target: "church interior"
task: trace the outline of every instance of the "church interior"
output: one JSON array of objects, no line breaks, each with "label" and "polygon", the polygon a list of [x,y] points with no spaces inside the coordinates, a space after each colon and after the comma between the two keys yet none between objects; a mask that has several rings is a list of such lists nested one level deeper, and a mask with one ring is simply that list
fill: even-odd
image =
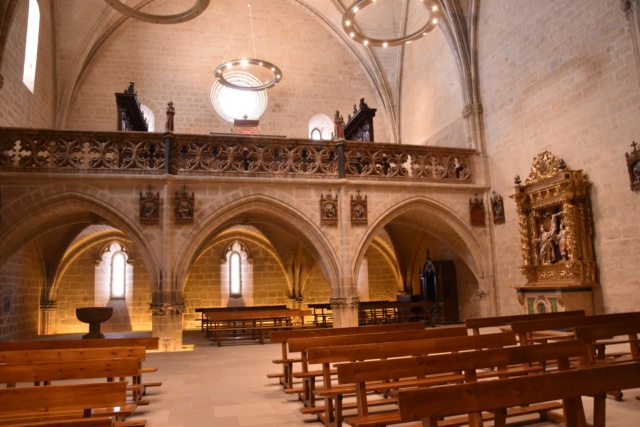
[{"label": "church interior", "polygon": [[[523,315],[626,315],[638,311],[640,281],[635,268],[640,247],[640,224],[635,224],[640,198],[640,0],[0,0],[0,346],[72,338],[128,337],[155,342],[146,362],[161,368],[147,377],[164,384],[142,415],[150,426],[195,426],[308,425],[309,420],[281,398],[287,371],[267,379],[281,353],[279,345],[223,345],[217,327],[225,322],[234,342],[252,311],[287,312],[281,318],[300,318],[297,324],[274,322],[264,329],[343,328],[391,322],[415,314],[427,327],[419,334],[452,334],[468,320]],[[610,427],[637,425],[639,371],[624,378],[638,382],[624,401],[607,403]],[[585,399],[589,423],[598,426],[598,399]],[[558,425],[553,419],[532,425]]]},{"label": "church interior", "polygon": [[[522,0],[441,0],[436,14],[419,1],[397,0],[368,3],[348,25],[343,19],[350,6],[346,0],[175,0],[90,1],[82,0],[4,0],[0,6],[0,279],[0,341],[85,332],[87,325],[76,318],[77,307],[112,306],[114,316],[102,326],[104,332],[153,332],[165,352],[182,348],[182,331],[200,329],[197,307],[272,306],[307,308],[309,304],[330,304],[334,326],[356,326],[359,303],[421,295],[421,269],[427,257],[438,267],[438,280],[455,291],[442,319],[453,322],[476,317],[580,309],[596,314],[633,311],[640,302],[635,266],[640,246],[637,217],[640,161],[635,142],[640,136],[640,11],[637,0],[526,1]],[[236,87],[269,86],[259,91]]]}]

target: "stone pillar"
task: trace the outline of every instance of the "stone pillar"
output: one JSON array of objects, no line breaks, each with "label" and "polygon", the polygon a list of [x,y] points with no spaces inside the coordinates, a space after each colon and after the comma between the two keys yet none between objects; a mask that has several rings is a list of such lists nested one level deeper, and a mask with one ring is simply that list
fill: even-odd
[{"label": "stone pillar", "polygon": [[467,135],[467,148],[474,148],[481,153],[485,152],[484,148],[483,129],[483,120],[482,116],[483,110],[482,104],[478,103],[467,104],[463,109],[462,113],[466,130],[465,134]]},{"label": "stone pillar", "polygon": [[184,304],[176,304],[162,303],[164,304],[151,305],[152,315],[152,336],[159,337],[159,351],[169,352],[170,351],[182,351],[183,314],[185,310]]},{"label": "stone pillar", "polygon": [[629,22],[635,59],[636,67],[636,73],[639,80],[640,80],[640,0],[622,0],[622,9],[626,16]]},{"label": "stone pillar", "polygon": [[55,301],[45,303],[41,304],[40,309],[39,331],[39,335],[50,335],[55,333],[55,325],[57,309],[57,302]]},{"label": "stone pillar", "polygon": [[333,317],[334,327],[349,327],[358,326],[358,313],[359,299],[356,295],[348,298],[343,297],[337,298],[331,298],[330,301]]}]

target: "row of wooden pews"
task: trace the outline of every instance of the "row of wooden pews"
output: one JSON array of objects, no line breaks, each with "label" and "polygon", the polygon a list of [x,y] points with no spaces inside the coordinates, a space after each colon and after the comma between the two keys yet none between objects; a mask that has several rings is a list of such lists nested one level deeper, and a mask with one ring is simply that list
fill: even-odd
[{"label": "row of wooden pews", "polygon": [[[540,418],[565,421],[568,426],[587,426],[581,396],[594,396],[593,427],[604,427],[606,418],[606,392],[640,387],[640,351],[637,335],[640,330],[640,313],[588,316],[579,311],[536,315],[521,315],[469,320],[465,326],[431,329],[382,331],[367,327],[326,330],[320,335],[315,330],[297,331],[295,336],[283,333],[271,337],[282,345],[283,357],[273,362],[283,364],[283,373],[269,376],[280,378],[286,393],[298,395],[303,404],[302,413],[315,415],[327,426],[340,426],[343,422],[358,427],[370,427],[418,421],[427,426],[481,426],[489,419],[497,426],[505,425],[508,418],[528,414],[539,414]],[[544,324],[547,329],[536,330],[536,339],[524,338],[520,331],[530,322]],[[434,396],[467,395],[465,399],[455,397],[455,404],[448,405],[449,398]],[[626,346],[626,351],[607,352],[606,347]],[[421,405],[417,403],[438,400],[439,405]],[[539,387],[556,389],[551,393],[540,392]],[[598,375],[608,375],[607,381],[597,382]],[[563,383],[568,378],[575,382],[576,387]],[[470,406],[458,405],[459,401],[471,402]],[[525,395],[519,400],[511,397]],[[489,327],[492,333],[483,333]]]},{"label": "row of wooden pews", "polygon": [[37,426],[41,425],[64,426],[103,426],[134,427],[146,425],[146,421],[133,416],[139,405],[149,405],[149,400],[145,396],[147,388],[161,386],[162,382],[143,382],[143,374],[157,371],[144,365],[147,350],[158,349],[158,338],[115,338],[110,339],[9,342],[0,342],[0,382],[6,386],[0,390],[0,425]]}]

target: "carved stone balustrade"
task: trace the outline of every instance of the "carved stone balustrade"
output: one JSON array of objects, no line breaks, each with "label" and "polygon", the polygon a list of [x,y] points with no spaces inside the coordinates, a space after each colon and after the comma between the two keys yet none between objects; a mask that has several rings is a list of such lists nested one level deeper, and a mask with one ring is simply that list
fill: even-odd
[{"label": "carved stone balustrade", "polygon": [[474,150],[468,149],[341,141],[319,141],[281,137],[225,135],[197,135],[168,133],[100,132],[13,128],[0,128],[0,172],[116,173],[192,175],[203,176],[234,176],[308,178],[334,178],[420,181],[465,184],[474,184]]}]

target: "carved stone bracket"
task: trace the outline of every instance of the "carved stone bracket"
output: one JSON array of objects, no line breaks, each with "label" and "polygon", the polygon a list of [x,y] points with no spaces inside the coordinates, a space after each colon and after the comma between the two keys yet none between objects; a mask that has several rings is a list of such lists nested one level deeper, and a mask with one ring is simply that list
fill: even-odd
[{"label": "carved stone bracket", "polygon": [[181,315],[185,312],[185,308],[184,304],[174,304],[165,303],[161,304],[151,304],[150,307],[153,316],[177,316]]}]

